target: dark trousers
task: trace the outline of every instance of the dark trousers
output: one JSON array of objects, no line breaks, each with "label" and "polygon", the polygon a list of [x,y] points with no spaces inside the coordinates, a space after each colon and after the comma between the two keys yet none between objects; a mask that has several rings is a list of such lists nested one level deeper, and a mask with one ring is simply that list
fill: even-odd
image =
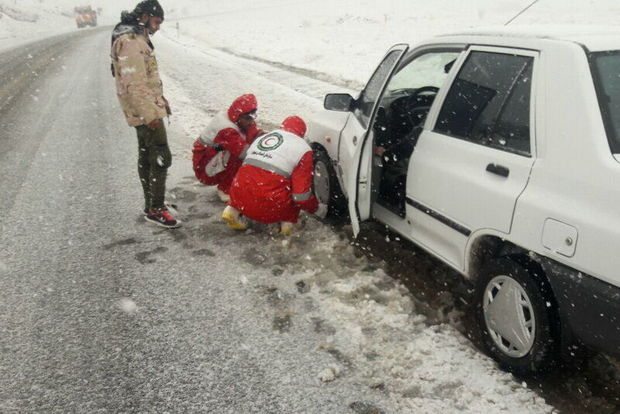
[{"label": "dark trousers", "polygon": [[162,120],[159,128],[153,130],[143,125],[136,127],[138,142],[138,172],[144,193],[145,207],[146,210],[156,210],[164,208],[165,188],[168,167],[170,167],[172,161],[172,157],[168,144],[166,130]]}]

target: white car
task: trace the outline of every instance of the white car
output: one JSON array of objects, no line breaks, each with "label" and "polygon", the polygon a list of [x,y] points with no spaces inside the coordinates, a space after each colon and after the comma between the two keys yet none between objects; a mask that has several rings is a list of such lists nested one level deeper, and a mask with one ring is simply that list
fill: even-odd
[{"label": "white car", "polygon": [[485,346],[501,366],[514,372],[529,373],[550,368],[560,355],[569,355],[576,344],[619,355],[620,351],[620,32],[617,28],[511,29],[504,28],[436,37],[412,48],[402,43],[391,48],[357,98],[344,94],[327,94],[323,109],[310,124],[308,139],[315,152],[315,191],[320,201],[329,205],[330,214],[349,213],[355,234],[359,231],[359,221],[374,219],[420,246],[476,284],[475,307]]}]

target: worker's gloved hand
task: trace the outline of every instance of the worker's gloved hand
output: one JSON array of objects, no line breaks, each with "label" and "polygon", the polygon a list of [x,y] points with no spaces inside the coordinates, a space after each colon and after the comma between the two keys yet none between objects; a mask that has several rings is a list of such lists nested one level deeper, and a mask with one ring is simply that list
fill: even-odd
[{"label": "worker's gloved hand", "polygon": [[320,203],[319,204],[317,209],[314,213],[315,216],[319,218],[324,219],[327,215],[328,211],[328,207],[326,204]]}]

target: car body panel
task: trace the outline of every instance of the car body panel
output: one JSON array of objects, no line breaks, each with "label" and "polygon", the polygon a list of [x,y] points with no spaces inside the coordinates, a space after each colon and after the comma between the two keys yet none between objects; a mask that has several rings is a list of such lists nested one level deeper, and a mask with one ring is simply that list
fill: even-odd
[{"label": "car body panel", "polygon": [[[445,94],[433,104],[433,119],[428,122],[420,136],[409,163],[407,186],[407,198],[438,215],[457,224],[451,231],[445,231],[446,223],[440,220],[421,220],[419,212],[411,211],[417,216],[411,220],[410,237],[428,246],[439,255],[461,271],[465,272],[465,249],[460,236],[481,228],[489,228],[505,234],[510,233],[514,208],[517,199],[527,184],[534,157],[519,155],[445,135],[431,130],[437,119],[437,110],[444,102]],[[536,59],[539,53],[533,51],[511,48],[472,47],[467,52],[490,52],[504,54],[515,54]],[[532,152],[535,133],[535,98],[530,101],[530,137]],[[509,173],[506,177],[489,172],[489,165],[505,167]],[[534,59],[533,78],[531,88],[535,92],[538,66]],[[458,252],[455,243],[462,247]]]},{"label": "car body panel", "polygon": [[338,160],[338,151],[341,132],[351,114],[350,112],[344,112],[323,110],[318,113],[308,122],[307,141],[320,144],[325,150],[332,160]]},{"label": "car body panel", "polygon": [[[348,199],[349,213],[354,234],[359,233],[359,221],[367,220],[370,216],[370,201],[372,197],[370,183],[373,133],[370,129],[370,122],[364,122],[361,117],[355,116],[355,111],[353,116],[349,117],[341,134],[339,156],[339,164],[342,168],[341,173],[346,195]],[[360,98],[376,78],[375,84],[378,89],[378,96],[382,95],[383,91],[393,72],[409,48],[407,44],[397,44],[390,49],[379,66],[386,65],[381,72],[377,68],[365,90],[360,94]],[[368,113],[371,120],[376,110],[377,99]]]},{"label": "car body panel", "polygon": [[[421,48],[446,47],[459,44],[467,45],[431,106],[409,162],[406,186],[406,207],[404,215],[399,215],[373,201],[373,171],[372,131],[366,134],[366,145],[351,145],[341,140],[369,130],[369,126],[357,130],[342,117],[333,123],[342,122],[341,137],[335,163],[357,169],[357,175],[343,173],[349,179],[340,181],[347,192],[355,230],[359,219],[373,217],[436,256],[468,278],[476,277],[477,251],[480,241],[489,238],[518,249],[543,266],[559,299],[559,309],[568,326],[583,343],[619,354],[618,331],[605,342],[605,331],[617,327],[618,312],[617,299],[620,295],[620,256],[616,253],[620,242],[620,155],[611,152],[588,57],[590,51],[620,50],[620,28],[562,28],[478,30],[428,39],[406,56]],[[435,130],[440,111],[459,69],[473,51],[500,51],[514,49],[511,53],[533,57],[530,121],[530,156],[503,151],[450,136]],[[507,177],[489,174],[487,167],[491,164],[504,166],[510,171]],[[600,323],[605,329],[593,329],[591,323]],[[334,157],[334,144],[330,143],[330,156]]]}]

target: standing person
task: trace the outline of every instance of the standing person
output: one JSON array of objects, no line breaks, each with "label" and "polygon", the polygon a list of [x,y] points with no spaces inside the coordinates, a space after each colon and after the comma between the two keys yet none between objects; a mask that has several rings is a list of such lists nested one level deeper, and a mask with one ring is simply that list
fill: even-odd
[{"label": "standing person", "polygon": [[313,175],[313,151],[303,138],[306,131],[306,125],[300,117],[290,116],[282,122],[281,128],[265,135],[252,143],[242,166],[239,170],[231,186],[229,204],[222,213],[223,220],[233,229],[242,230],[247,228],[247,223],[241,215],[253,220],[264,223],[280,223],[282,235],[291,235],[302,209],[314,214],[327,209],[323,205],[320,210],[318,202],[312,191]]},{"label": "standing person", "polygon": [[138,141],[138,171],[144,194],[144,213],[146,221],[168,228],[180,227],[180,223],[168,212],[164,203],[167,172],[172,160],[163,119],[171,113],[168,102],[163,95],[163,87],[158,71],[158,66],[150,36],[157,32],[164,19],[164,12],[157,0],[146,0],[139,3],[131,13],[125,12],[121,15],[121,22],[113,29],[111,54],[112,62],[112,73],[116,80],[117,95],[122,109],[129,125],[136,128]]},{"label": "standing person", "polygon": [[195,174],[199,181],[206,185],[217,185],[218,195],[222,201],[229,202],[229,189],[234,177],[242,163],[248,146],[261,132],[256,125],[255,121],[257,110],[257,100],[253,94],[245,94],[235,99],[227,111],[220,112],[216,115],[194,143],[193,148],[193,167]]}]

